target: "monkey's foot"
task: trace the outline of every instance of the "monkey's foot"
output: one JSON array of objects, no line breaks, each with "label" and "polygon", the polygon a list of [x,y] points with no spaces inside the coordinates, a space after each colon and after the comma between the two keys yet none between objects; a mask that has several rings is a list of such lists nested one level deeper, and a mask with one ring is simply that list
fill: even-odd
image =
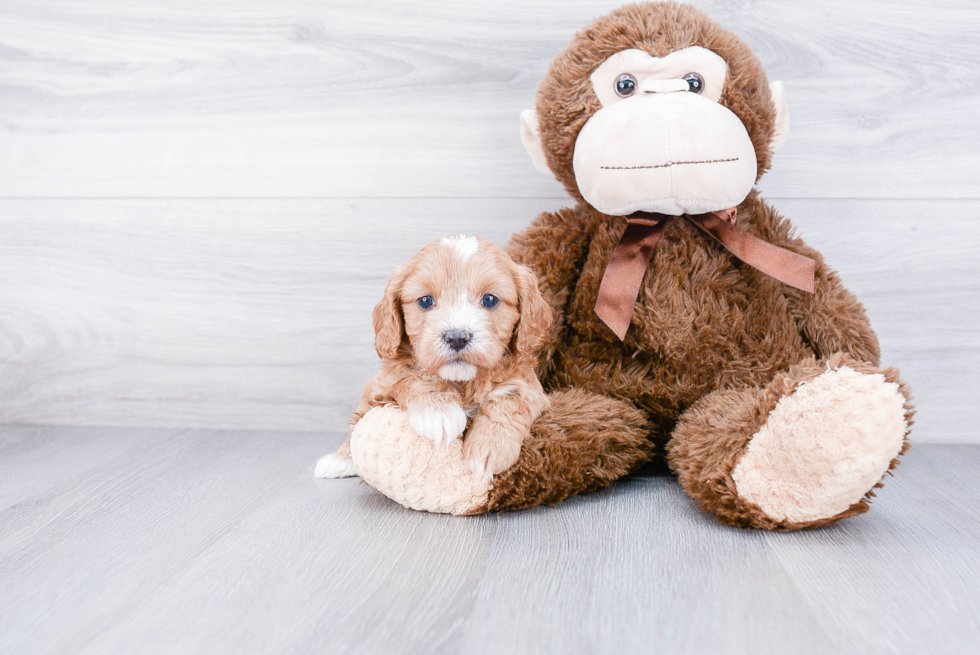
[{"label": "monkey's foot", "polygon": [[356,469],[366,483],[406,507],[433,512],[469,515],[493,511],[518,510],[541,504],[554,504],[576,494],[602,489],[630,472],[649,458],[652,449],[645,413],[623,401],[573,389],[551,393],[549,407],[531,427],[531,434],[524,440],[516,463],[490,479],[473,472],[463,453],[464,440],[454,439],[447,445],[437,445],[412,429],[406,412],[395,405],[373,408],[353,427],[349,449]]},{"label": "monkey's foot", "polygon": [[402,505],[413,509],[437,513],[465,514],[485,512],[492,483],[483,476],[473,473],[463,456],[462,439],[451,439],[448,444],[437,444],[431,439],[419,435],[410,423],[409,414],[396,405],[374,407],[364,415],[354,427],[351,434],[350,449],[354,466],[363,480],[388,497]]},{"label": "monkey's foot", "polygon": [[863,373],[842,365],[799,384],[793,392],[781,398],[762,426],[752,437],[744,454],[732,473],[738,495],[757,506],[771,519],[780,523],[801,524],[837,516],[858,503],[882,478],[902,450],[907,429],[905,398],[898,383],[889,381],[880,373]]}]

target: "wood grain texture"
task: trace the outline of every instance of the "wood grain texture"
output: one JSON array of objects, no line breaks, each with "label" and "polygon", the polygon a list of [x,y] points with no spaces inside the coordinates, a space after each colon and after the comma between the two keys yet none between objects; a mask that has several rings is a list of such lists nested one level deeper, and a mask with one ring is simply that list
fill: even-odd
[{"label": "wood grain texture", "polygon": [[[7,0],[0,5],[0,423],[339,430],[375,362],[368,319],[388,272],[428,240],[453,232],[471,232],[502,243],[540,211],[566,205],[561,187],[533,170],[517,138],[517,115],[529,105],[548,63],[577,29],[620,2],[607,0],[406,3],[380,0],[238,0],[234,2]],[[920,405],[914,438],[925,441],[976,441],[980,272],[976,263],[980,157],[979,6],[969,0],[938,2],[710,2],[696,3],[749,41],[773,78],[785,81],[793,114],[790,139],[761,186],[830,260],[868,307],[890,364],[900,365]]]},{"label": "wood grain texture", "polygon": [[[501,244],[539,212],[565,204],[554,200],[380,199],[372,200],[127,200],[0,200],[0,423],[19,423],[340,430],[376,365],[370,316],[388,274],[426,242],[456,231],[475,233]],[[976,441],[980,411],[974,399],[980,371],[980,261],[976,256],[980,240],[971,223],[980,212],[979,201],[784,200],[775,204],[842,275],[846,284],[864,301],[883,344],[885,363],[900,367],[913,388],[919,408],[914,436],[917,441]]]},{"label": "wood grain texture", "polygon": [[549,203],[541,201],[249,201],[7,201],[0,216],[0,366],[0,422],[252,427],[303,429],[342,429],[363,384],[376,368],[370,313],[389,274],[428,241],[456,231],[480,232],[499,242]]},{"label": "wood grain texture", "polygon": [[[0,14],[0,197],[554,197],[564,195],[557,183],[534,172],[518,138],[518,112],[533,105],[535,89],[553,56],[592,18],[622,4],[620,0],[526,0],[403,2],[380,0],[239,0],[232,2],[125,0],[4,0]],[[785,81],[793,119],[789,141],[763,185],[769,197],[979,197],[980,85],[980,5],[971,0],[924,3],[914,0],[796,2],[708,0],[694,3],[743,36],[758,53],[771,78]]]},{"label": "wood grain texture", "polygon": [[402,508],[356,480],[312,480],[312,462],[343,439],[338,434],[0,427],[0,476],[15,471],[36,481],[0,496],[0,651],[10,655],[57,653],[621,653],[625,652],[798,653],[966,653],[980,640],[980,523],[978,519],[980,447],[924,444],[912,450],[867,514],[827,529],[791,534],[763,533],[726,528],[698,511],[671,477],[634,475],[604,492],[520,513],[463,518],[424,514]]}]

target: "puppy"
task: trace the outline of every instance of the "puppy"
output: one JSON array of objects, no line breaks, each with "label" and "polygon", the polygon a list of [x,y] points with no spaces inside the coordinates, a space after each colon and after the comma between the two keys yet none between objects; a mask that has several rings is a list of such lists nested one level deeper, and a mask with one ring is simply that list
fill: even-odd
[{"label": "puppy", "polygon": [[[428,244],[388,280],[384,297],[374,310],[375,347],[382,363],[380,372],[368,382],[350,423],[351,427],[373,406],[395,403],[405,410],[414,431],[438,444],[448,444],[466,432],[462,450],[473,472],[491,479],[515,463],[531,425],[547,406],[547,398],[535,374],[536,356],[552,318],[550,308],[539,293],[536,277],[529,269],[515,264],[506,253],[491,243],[473,236],[455,235]],[[356,475],[351,460],[348,440],[336,453],[321,458],[315,469],[316,477],[333,478]]]}]

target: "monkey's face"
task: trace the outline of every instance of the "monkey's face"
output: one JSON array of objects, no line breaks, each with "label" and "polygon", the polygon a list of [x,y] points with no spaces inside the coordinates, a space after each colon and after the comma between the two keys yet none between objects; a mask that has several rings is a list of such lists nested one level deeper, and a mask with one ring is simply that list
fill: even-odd
[{"label": "monkey's face", "polygon": [[589,118],[576,139],[573,160],[574,175],[584,199],[599,211],[612,215],[626,215],[637,211],[654,212],[672,215],[701,213],[733,207],[744,199],[755,183],[757,164],[753,145],[744,126],[734,113],[719,104],[728,66],[719,55],[695,45],[659,59],[637,49],[624,50],[607,59],[590,77],[592,87],[603,107]]},{"label": "monkey's face", "polygon": [[[672,215],[697,214],[735,207],[744,200],[787,134],[788,116],[780,82],[768,86],[758,61],[741,41],[692,8],[652,4],[628,6],[586,28],[556,61],[539,93],[542,122],[533,110],[522,113],[522,138],[537,168],[554,172],[570,191],[604,214],[619,216],[641,211]],[[623,47],[626,33],[632,33],[638,47]],[[672,34],[679,44],[667,43],[663,34]],[[699,40],[713,49],[690,44]]]}]

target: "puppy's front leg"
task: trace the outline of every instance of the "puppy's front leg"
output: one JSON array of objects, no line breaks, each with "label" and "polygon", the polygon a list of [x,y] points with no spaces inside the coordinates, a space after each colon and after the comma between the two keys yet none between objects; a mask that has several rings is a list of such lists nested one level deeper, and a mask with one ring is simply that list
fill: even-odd
[{"label": "puppy's front leg", "polygon": [[443,443],[448,444],[462,434],[466,427],[467,421],[467,416],[455,395],[442,392],[431,392],[420,394],[413,394],[405,403],[410,423],[417,433],[432,440],[437,445]]},{"label": "puppy's front leg", "polygon": [[464,455],[474,473],[492,480],[493,475],[506,470],[517,461],[525,434],[515,428],[515,426],[497,422],[482,415],[474,418],[473,425],[463,443]]},{"label": "puppy's front leg", "polygon": [[524,440],[530,432],[530,426],[537,413],[517,395],[497,398],[484,405],[474,418],[473,423],[464,440],[463,453],[474,473],[492,480],[493,476],[508,469],[517,461]]}]

